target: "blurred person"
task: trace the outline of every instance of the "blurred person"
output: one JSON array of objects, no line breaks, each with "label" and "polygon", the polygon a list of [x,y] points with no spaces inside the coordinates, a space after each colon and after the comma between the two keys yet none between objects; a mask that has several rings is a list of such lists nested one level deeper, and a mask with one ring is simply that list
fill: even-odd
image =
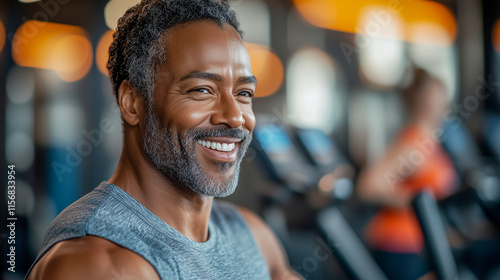
[{"label": "blurred person", "polygon": [[420,226],[411,206],[411,201],[416,194],[425,189],[431,191],[437,199],[445,197],[453,191],[456,180],[456,173],[451,160],[440,145],[439,135],[444,113],[448,107],[448,100],[445,86],[442,82],[421,69],[417,69],[414,73],[413,83],[403,91],[403,98],[407,114],[407,122],[403,127],[394,141],[382,157],[361,172],[358,182],[357,194],[363,200],[380,205],[380,209],[368,224],[365,233],[368,242],[374,250],[374,256],[390,279],[416,279],[423,276],[431,277],[421,255],[424,241]]},{"label": "blurred person", "polygon": [[252,108],[252,98],[256,85],[237,20],[227,3],[219,0],[144,0],[127,11],[119,20],[110,50],[108,69],[122,117],[124,146],[119,163],[112,177],[60,213],[51,224],[46,234],[42,248],[28,275],[28,279],[227,279],[299,279],[287,263],[280,244],[265,223],[253,213],[228,203],[214,201],[214,197],[223,197],[231,194],[237,186],[240,164],[250,142],[255,120]]}]

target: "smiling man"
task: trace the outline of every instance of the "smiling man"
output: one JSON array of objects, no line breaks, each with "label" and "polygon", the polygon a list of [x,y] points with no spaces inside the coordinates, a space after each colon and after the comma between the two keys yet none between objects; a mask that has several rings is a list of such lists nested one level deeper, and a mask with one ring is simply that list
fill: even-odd
[{"label": "smiling man", "polygon": [[63,211],[49,227],[43,246],[28,276],[29,279],[225,279],[292,279],[297,277],[289,267],[277,240],[269,229],[255,214],[227,203],[214,201],[214,197],[223,197],[233,193],[237,185],[241,161],[251,140],[251,135],[255,122],[251,104],[256,82],[235,16],[226,3],[215,0],[145,0],[127,11],[120,20],[110,51],[109,70],[123,121],[124,148],[116,171],[110,179]]}]

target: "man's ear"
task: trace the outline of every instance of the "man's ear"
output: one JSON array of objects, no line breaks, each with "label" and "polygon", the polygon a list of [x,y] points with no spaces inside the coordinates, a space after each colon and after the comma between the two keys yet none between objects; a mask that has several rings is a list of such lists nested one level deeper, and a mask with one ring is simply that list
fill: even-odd
[{"label": "man's ear", "polygon": [[121,84],[118,91],[118,103],[121,113],[122,117],[126,123],[132,126],[137,125],[144,116],[144,99],[141,93],[125,79]]}]

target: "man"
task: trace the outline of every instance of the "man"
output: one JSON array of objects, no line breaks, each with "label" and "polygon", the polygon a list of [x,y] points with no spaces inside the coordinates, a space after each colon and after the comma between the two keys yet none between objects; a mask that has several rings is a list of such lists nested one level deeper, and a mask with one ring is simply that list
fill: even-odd
[{"label": "man", "polygon": [[237,185],[240,163],[250,142],[255,120],[251,103],[256,84],[235,16],[226,3],[215,0],[145,0],[127,11],[120,20],[110,51],[108,67],[123,120],[124,134],[124,147],[117,169],[111,178],[62,212],[52,223],[45,238],[43,247],[27,278],[34,279],[242,279],[292,279],[297,277],[288,266],[278,241],[264,223],[254,213],[213,199],[231,194]]}]

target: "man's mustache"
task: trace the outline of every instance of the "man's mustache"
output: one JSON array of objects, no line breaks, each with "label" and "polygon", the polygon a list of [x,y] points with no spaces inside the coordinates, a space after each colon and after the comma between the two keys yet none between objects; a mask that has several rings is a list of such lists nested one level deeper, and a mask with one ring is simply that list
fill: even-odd
[{"label": "man's mustache", "polygon": [[241,139],[242,142],[246,142],[250,137],[250,133],[240,128],[213,128],[207,129],[201,128],[197,128],[189,131],[188,133],[188,137],[194,140],[200,140],[211,137],[227,137],[232,138]]}]

